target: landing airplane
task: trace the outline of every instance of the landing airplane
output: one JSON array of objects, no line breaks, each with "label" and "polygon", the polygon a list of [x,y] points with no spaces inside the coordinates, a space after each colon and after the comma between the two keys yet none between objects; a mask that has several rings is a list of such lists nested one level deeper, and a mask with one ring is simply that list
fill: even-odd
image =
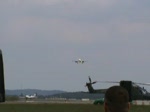
[{"label": "landing airplane", "polygon": [[34,95],[26,95],[25,98],[28,99],[32,99],[37,98],[37,94],[32,94]]},{"label": "landing airplane", "polygon": [[82,64],[86,62],[86,61],[83,60],[79,58],[80,59],[73,61],[78,64],[81,63]]}]

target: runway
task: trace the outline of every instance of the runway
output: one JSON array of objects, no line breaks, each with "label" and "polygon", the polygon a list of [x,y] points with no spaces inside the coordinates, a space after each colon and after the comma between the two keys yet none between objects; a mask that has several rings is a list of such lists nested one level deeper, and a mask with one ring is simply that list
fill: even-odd
[{"label": "runway", "polygon": [[3,103],[8,104],[27,104],[25,103],[32,104],[58,104],[56,103],[61,104],[93,104],[94,101],[92,100],[85,101],[79,100],[22,100],[20,101],[7,101]]},{"label": "runway", "polygon": [[[23,100],[19,101],[7,101],[2,104],[93,104],[94,100],[89,100],[85,101],[81,100]],[[144,100],[135,100],[137,101],[132,101],[131,104],[134,105],[150,105],[150,101]]]}]

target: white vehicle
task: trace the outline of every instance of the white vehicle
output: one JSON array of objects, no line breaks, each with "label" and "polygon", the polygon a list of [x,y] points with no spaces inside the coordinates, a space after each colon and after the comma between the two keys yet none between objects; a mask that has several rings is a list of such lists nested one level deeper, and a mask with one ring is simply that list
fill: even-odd
[{"label": "white vehicle", "polygon": [[37,98],[37,94],[32,94],[34,95],[26,95],[25,98],[28,99],[32,99]]},{"label": "white vehicle", "polygon": [[73,61],[78,64],[81,63],[82,64],[86,62],[86,61],[83,60],[79,58],[80,59]]}]

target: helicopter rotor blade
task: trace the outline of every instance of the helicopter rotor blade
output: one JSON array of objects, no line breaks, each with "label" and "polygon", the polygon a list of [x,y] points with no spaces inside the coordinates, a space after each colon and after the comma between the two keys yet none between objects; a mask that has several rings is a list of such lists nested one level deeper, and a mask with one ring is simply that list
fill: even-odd
[{"label": "helicopter rotor blade", "polygon": [[98,82],[96,81],[95,81],[90,84],[94,84]]},{"label": "helicopter rotor blade", "polygon": [[132,82],[135,84],[143,85],[150,86],[150,83],[142,83]]},{"label": "helicopter rotor blade", "polygon": [[89,79],[90,83],[92,82],[90,77],[89,75]]},{"label": "helicopter rotor blade", "polygon": [[105,83],[119,83],[121,82],[115,81],[98,81],[96,82]]}]

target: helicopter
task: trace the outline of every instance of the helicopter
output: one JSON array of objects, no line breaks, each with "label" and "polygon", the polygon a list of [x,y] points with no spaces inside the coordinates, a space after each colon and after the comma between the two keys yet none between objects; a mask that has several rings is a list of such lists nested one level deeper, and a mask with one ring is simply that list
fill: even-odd
[{"label": "helicopter", "polygon": [[125,90],[126,88],[129,94],[129,101],[136,100],[150,100],[150,94],[144,87],[138,86],[141,85],[145,85],[150,86],[150,83],[139,83],[131,81],[125,80],[121,80],[120,82],[114,81],[95,81],[93,83],[91,79],[89,75],[89,80],[88,84],[87,81],[85,86],[88,88],[89,93],[93,94],[96,93],[100,93],[105,94],[105,93],[107,89],[94,89],[92,85],[93,84],[100,82],[103,83],[119,83],[120,85],[121,86],[125,88]]}]

